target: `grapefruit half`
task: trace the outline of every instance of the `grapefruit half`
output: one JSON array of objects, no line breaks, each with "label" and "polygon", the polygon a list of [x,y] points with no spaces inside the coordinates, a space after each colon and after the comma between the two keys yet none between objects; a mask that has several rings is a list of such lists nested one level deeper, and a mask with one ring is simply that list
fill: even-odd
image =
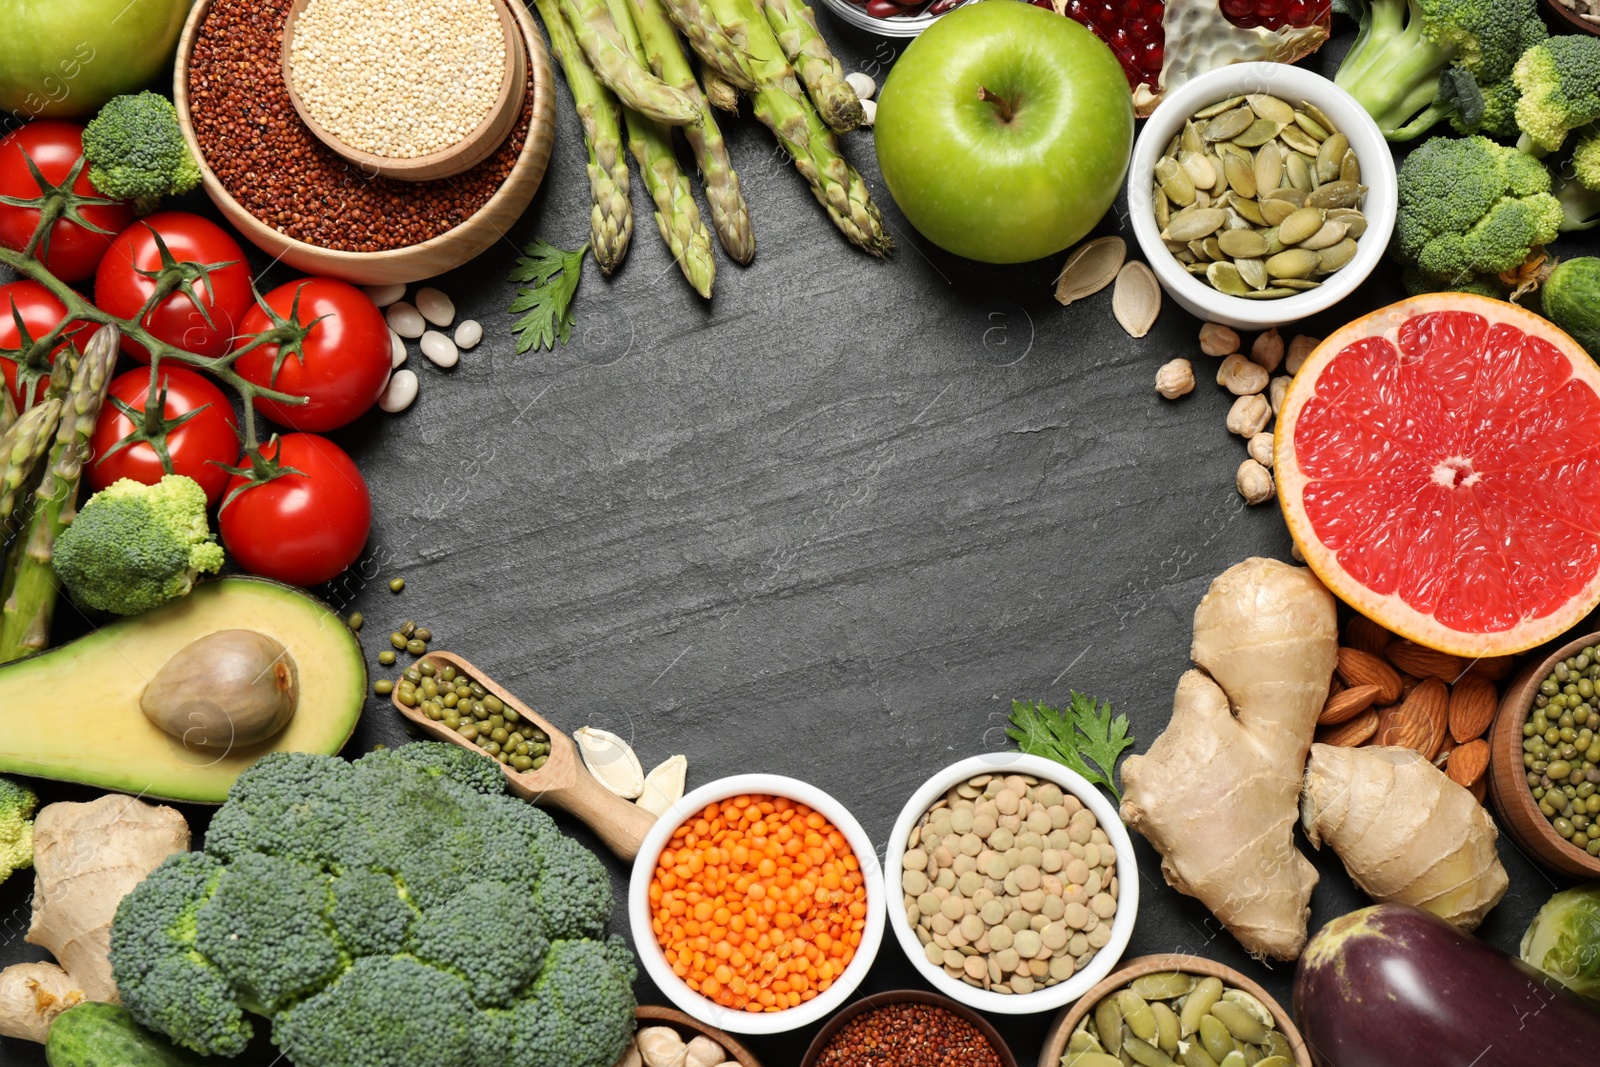
[{"label": "grapefruit half", "polygon": [[1314,573],[1347,604],[1388,629],[1423,645],[1463,656],[1495,656],[1523,651],[1558,636],[1600,603],[1600,370],[1577,343],[1550,322],[1513,304],[1468,294],[1436,292],[1397,303],[1348,324],[1324,340],[1295,376],[1283,403],[1275,436],[1277,488],[1291,534]]}]

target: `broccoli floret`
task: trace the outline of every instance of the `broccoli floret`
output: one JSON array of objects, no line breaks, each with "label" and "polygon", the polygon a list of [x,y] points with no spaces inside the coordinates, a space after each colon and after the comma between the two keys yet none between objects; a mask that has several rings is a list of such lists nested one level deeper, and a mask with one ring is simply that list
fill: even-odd
[{"label": "broccoli floret", "polygon": [[89,179],[104,196],[133,201],[137,214],[150,214],[164,197],[185,194],[199,185],[202,170],[184,140],[173,103],[152,91],[112,98],[86,126],[82,135],[83,153],[90,163]]},{"label": "broccoli floret", "polygon": [[[1499,79],[1480,84],[1472,75],[1459,68],[1449,68],[1442,78],[1440,85],[1440,101],[1449,107],[1451,126],[1460,134],[1481,133],[1493,137],[1513,140],[1519,136],[1515,110],[1520,94],[1509,68]],[[1542,20],[1534,18],[1525,22],[1517,48],[1518,55],[1547,39],[1550,33]]]},{"label": "broccoli floret", "polygon": [[218,571],[224,560],[223,550],[214,540],[207,524],[205,491],[192,478],[169,474],[153,485],[122,478],[92,496],[56,541],[52,558],[55,572],[78,604],[119,615],[133,615],[189,593],[198,575]]},{"label": "broccoli floret", "polygon": [[1451,289],[1473,283],[1478,275],[1496,275],[1522,265],[1535,249],[1556,238],[1562,209],[1550,191],[1550,176],[1540,161],[1478,135],[1462,139],[1434,138],[1411,153],[1400,168],[1398,179],[1399,208],[1392,252],[1400,262],[1444,283],[1429,287]]},{"label": "broccoli floret", "polygon": [[1387,138],[1398,141],[1413,139],[1478,95],[1462,78],[1487,86],[1507,77],[1518,58],[1523,35],[1531,31],[1527,24],[1538,19],[1535,0],[1337,0],[1333,8],[1360,20],[1359,35],[1336,74],[1335,82],[1352,94],[1373,117]]},{"label": "broccoli floret", "polygon": [[1562,206],[1563,218],[1560,229],[1565,233],[1592,229],[1600,225],[1600,126],[1585,131],[1577,141],[1571,160],[1571,175],[1562,177],[1556,181],[1555,194]]},{"label": "broccoli floret", "polygon": [[37,806],[37,797],[30,788],[4,778],[0,778],[0,883],[5,882],[15,871],[31,867],[33,860],[33,815]]},{"label": "broccoli floret", "polygon": [[1521,94],[1516,106],[1516,120],[1522,132],[1519,147],[1526,151],[1541,155],[1560,149],[1571,131],[1600,120],[1600,38],[1576,35],[1564,35],[1549,39],[1524,53],[1514,67],[1513,78]]},{"label": "broccoli floret", "polygon": [[[452,746],[420,743],[346,762],[335,757],[283,754],[264,757],[240,777],[206,833],[206,851],[172,858],[124,900],[113,929],[113,966],[137,1021],[203,1054],[235,1054],[250,1036],[245,1010],[272,1018],[274,1041],[297,1067],[417,1067],[445,1062],[467,1067],[611,1067],[632,1025],[634,968],[625,945],[598,940],[611,911],[610,880],[598,859],[560,834],[547,814],[506,794],[498,765]],[[561,1042],[525,1056],[516,1051],[545,1038]]]}]

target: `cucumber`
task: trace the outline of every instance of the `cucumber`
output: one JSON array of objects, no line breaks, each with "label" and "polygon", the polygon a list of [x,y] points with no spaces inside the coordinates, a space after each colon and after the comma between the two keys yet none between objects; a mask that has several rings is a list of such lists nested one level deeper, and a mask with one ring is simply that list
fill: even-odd
[{"label": "cucumber", "polygon": [[140,1027],[122,1005],[83,1001],[56,1018],[50,1029],[45,1049],[48,1067],[200,1067],[217,1062],[175,1047],[162,1037]]},{"label": "cucumber", "polygon": [[1578,257],[1560,262],[1551,273],[1541,290],[1545,316],[1569,334],[1595,358],[1600,361],[1600,257]]}]

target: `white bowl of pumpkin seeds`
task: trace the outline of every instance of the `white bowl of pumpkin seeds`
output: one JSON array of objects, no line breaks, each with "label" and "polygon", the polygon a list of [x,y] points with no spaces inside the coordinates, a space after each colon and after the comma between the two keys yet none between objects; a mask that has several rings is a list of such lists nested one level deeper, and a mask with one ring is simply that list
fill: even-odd
[{"label": "white bowl of pumpkin seeds", "polygon": [[1131,840],[1111,801],[1081,776],[1053,760],[1012,752],[993,752],[961,760],[930,778],[906,803],[888,840],[884,876],[889,926],[913,965],[936,990],[975,1010],[1008,1015],[1053,1011],[1080,997],[1110,973],[1129,943],[1137,914],[1139,877]]},{"label": "white bowl of pumpkin seeds", "polygon": [[[1277,63],[1240,63],[1212,70],[1168,92],[1137,137],[1129,170],[1129,207],[1135,237],[1162,286],[1177,303],[1199,318],[1253,331],[1292,322],[1330,308],[1350,295],[1369,275],[1387,248],[1398,207],[1393,157],[1375,122],[1352,97],[1327,79],[1305,69]],[[1297,241],[1278,241],[1279,224],[1296,229]],[[1258,176],[1274,185],[1258,189]]]}]

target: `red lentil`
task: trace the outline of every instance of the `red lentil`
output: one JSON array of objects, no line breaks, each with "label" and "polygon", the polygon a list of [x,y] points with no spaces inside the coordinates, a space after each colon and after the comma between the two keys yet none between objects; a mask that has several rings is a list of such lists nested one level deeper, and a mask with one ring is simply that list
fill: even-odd
[{"label": "red lentil", "polygon": [[252,215],[287,236],[317,246],[343,251],[376,252],[420,243],[460,225],[487,202],[508,176],[523,146],[532,115],[533,85],[531,78],[523,111],[507,141],[483,163],[459,175],[431,182],[396,181],[367,174],[326,147],[303,125],[290,100],[281,69],[282,31],[292,0],[215,0],[199,30],[188,70],[192,125],[205,159],[229,193]]},{"label": "red lentil", "polygon": [[889,1004],[866,1012],[850,1021],[833,1036],[818,1060],[818,1067],[1001,1067],[1001,1059],[982,1033],[970,1022],[944,1007],[910,1002]]}]

